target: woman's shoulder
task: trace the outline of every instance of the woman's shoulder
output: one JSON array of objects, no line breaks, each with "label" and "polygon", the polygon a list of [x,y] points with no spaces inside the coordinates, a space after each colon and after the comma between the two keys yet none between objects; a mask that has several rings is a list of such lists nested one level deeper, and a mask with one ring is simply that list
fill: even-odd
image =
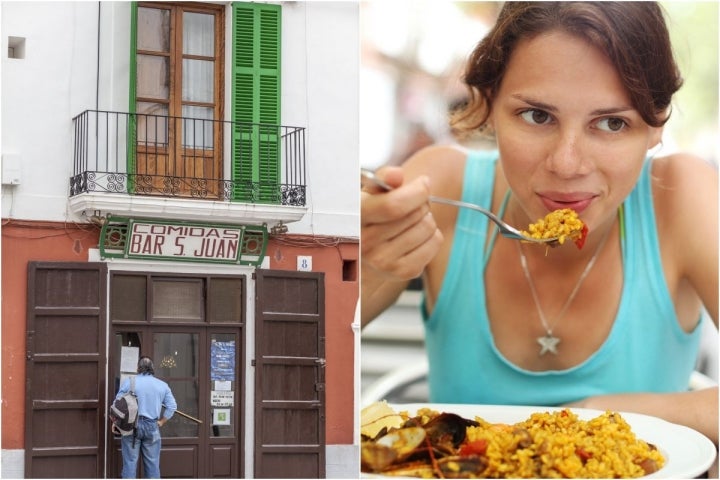
[{"label": "woman's shoulder", "polygon": [[470,151],[458,145],[450,144],[437,144],[422,148],[407,159],[403,166],[409,169],[419,168],[426,171],[436,169],[442,165],[448,166],[462,162],[464,162]]},{"label": "woman's shoulder", "polygon": [[653,159],[651,178],[656,217],[660,235],[674,237],[681,244],[687,245],[687,232],[697,232],[705,228],[715,228],[717,224],[718,190],[718,172],[717,165],[694,155],[683,153],[677,153]]},{"label": "woman's shoulder", "polygon": [[667,206],[682,206],[687,202],[696,203],[703,198],[704,193],[717,193],[717,165],[694,155],[683,153],[676,153],[653,159],[651,174],[651,179],[656,198],[667,203]]},{"label": "woman's shoulder", "polygon": [[[427,175],[431,181],[432,194],[454,198],[459,198],[462,188],[462,181],[468,159],[483,156],[476,151],[457,145],[448,144],[446,145],[435,145],[424,148],[417,152],[406,161],[403,167],[411,176]],[[489,153],[488,159],[492,157]]]}]

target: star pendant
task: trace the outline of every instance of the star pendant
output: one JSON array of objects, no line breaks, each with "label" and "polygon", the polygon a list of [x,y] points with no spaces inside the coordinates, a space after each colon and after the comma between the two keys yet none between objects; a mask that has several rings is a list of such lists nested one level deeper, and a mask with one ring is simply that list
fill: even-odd
[{"label": "star pendant", "polygon": [[537,342],[541,345],[541,349],[539,355],[543,355],[548,352],[550,352],[556,355],[558,354],[557,350],[557,346],[560,341],[559,337],[556,337],[549,333],[545,335],[537,338]]}]

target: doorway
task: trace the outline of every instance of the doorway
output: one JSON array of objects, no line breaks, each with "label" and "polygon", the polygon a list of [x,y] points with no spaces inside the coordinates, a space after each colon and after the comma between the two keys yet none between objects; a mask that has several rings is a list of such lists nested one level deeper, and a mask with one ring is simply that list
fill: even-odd
[{"label": "doorway", "polygon": [[[183,478],[239,477],[242,463],[244,428],[242,417],[244,393],[244,360],[245,276],[172,275],[146,272],[112,272],[110,278],[111,341],[109,359],[111,388],[108,396],[114,396],[123,378],[134,373],[138,357],[145,354],[154,360],[156,377],[168,383],[176,399],[179,411],[161,430],[163,440],[161,470],[163,476]],[[122,465],[119,436],[110,439],[112,468],[108,476],[119,476]]]},{"label": "doorway", "polygon": [[[133,364],[137,363],[138,356],[147,355],[153,359],[155,366],[155,376],[168,383],[178,404],[178,411],[162,429],[163,446],[161,458],[161,472],[164,477],[195,478],[238,477],[242,454],[243,424],[241,417],[244,390],[240,368],[242,356],[241,329],[236,328],[151,326],[153,327],[114,327],[110,359],[111,371],[114,375],[115,392]],[[112,476],[118,475],[122,466],[119,436],[112,439],[113,461]]]},{"label": "doorway", "polygon": [[[107,426],[106,409],[124,377],[134,372],[140,354],[154,359],[155,375],[170,384],[180,411],[162,428],[161,474],[165,477],[194,478],[324,478],[325,472],[325,352],[324,273],[256,270],[251,281],[247,275],[175,274],[160,272],[108,271],[106,263],[29,262],[28,273],[26,456],[25,472],[27,477],[110,478],[119,477],[122,463],[119,438],[115,438]],[[247,339],[248,311],[246,300],[249,281],[255,284],[253,338]],[[245,375],[247,362],[255,364],[253,384]],[[254,345],[255,359],[248,360],[245,345]],[[254,441],[245,442],[247,428],[254,430]],[[245,418],[247,411],[255,417],[252,423]],[[254,393],[246,392],[247,385],[254,385]],[[73,424],[72,432],[62,426]],[[247,396],[254,405],[244,404]]]}]

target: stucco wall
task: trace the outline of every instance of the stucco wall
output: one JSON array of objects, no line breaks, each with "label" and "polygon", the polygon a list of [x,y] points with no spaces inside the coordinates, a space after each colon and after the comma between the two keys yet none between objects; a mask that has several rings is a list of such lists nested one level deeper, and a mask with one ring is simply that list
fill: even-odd
[{"label": "stucco wall", "polygon": [[[87,224],[77,225],[60,223],[14,222],[3,218],[2,239],[2,408],[2,449],[24,449],[25,395],[25,358],[27,267],[29,261],[87,262],[89,249],[97,248],[98,228]],[[352,444],[354,420],[354,339],[352,327],[358,295],[358,277],[347,271],[343,280],[343,260],[350,262],[358,260],[358,243],[339,243],[319,237],[296,237],[282,242],[272,239],[267,250],[271,269],[297,270],[297,255],[312,256],[312,271],[325,272],[326,305],[326,444]]]},{"label": "stucco wall", "polygon": [[[67,214],[67,198],[73,165],[73,117],[87,109],[109,109],[123,112],[128,110],[129,32],[129,2],[2,2],[2,51],[7,52],[8,36],[25,38],[25,57],[19,60],[2,55],[2,155],[16,155],[21,161],[22,183],[2,189],[2,217],[33,220],[83,220]],[[359,64],[358,5],[354,2],[279,2],[282,6],[282,125],[306,127],[307,200],[308,214],[300,221],[289,226],[292,233],[359,236],[358,155],[358,78]],[[231,50],[228,38],[226,53]]]}]

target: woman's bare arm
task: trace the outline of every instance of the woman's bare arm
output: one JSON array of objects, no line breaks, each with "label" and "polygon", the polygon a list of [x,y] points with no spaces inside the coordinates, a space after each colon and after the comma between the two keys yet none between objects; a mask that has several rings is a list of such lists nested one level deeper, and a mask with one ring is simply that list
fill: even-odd
[{"label": "woman's bare arm", "polygon": [[602,395],[589,398],[567,405],[571,407],[630,412],[645,414],[661,418],[667,421],[692,428],[706,436],[717,445],[718,441],[718,387],[713,387],[700,390],[674,393],[637,393]]},{"label": "woman's bare arm", "polygon": [[429,208],[429,179],[423,175],[405,182],[403,172],[398,168],[386,168],[377,174],[396,189],[388,192],[376,187],[366,186],[361,194],[361,322],[364,326],[394,303],[411,279],[418,277],[436,253],[443,239]]}]

